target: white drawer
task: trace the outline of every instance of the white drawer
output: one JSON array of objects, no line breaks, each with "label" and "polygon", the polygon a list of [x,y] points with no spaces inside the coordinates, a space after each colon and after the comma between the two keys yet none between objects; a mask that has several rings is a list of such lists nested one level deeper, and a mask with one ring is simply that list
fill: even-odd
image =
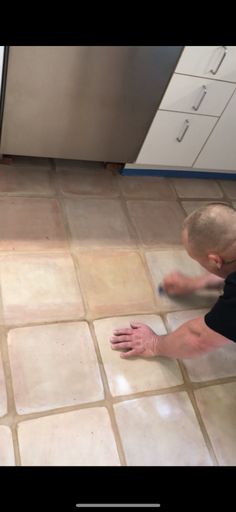
[{"label": "white drawer", "polygon": [[[203,116],[192,114],[187,114],[174,112],[158,111],[156,115],[139,154],[136,163],[141,164],[184,166],[191,166],[217,121],[217,117]],[[176,139],[180,137],[180,142]],[[186,120],[189,124],[187,125]]]},{"label": "white drawer", "polygon": [[178,73],[186,74],[227,81],[236,83],[236,46],[186,46],[181,56],[178,64],[175,70]]},{"label": "white drawer", "polygon": [[159,108],[165,110],[172,110],[182,112],[202,114],[214,116],[220,116],[233,93],[236,87],[236,85],[231,83],[212,80],[189,76],[186,75],[174,74],[170,82],[163,99]]},{"label": "white drawer", "polygon": [[205,169],[227,171],[236,171],[236,94],[235,92],[228,105],[204,147],[194,165],[195,168]]}]

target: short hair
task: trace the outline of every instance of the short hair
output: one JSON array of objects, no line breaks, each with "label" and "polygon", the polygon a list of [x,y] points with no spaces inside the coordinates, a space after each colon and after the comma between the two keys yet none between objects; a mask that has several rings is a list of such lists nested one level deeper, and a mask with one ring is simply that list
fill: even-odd
[{"label": "short hair", "polygon": [[210,251],[215,252],[222,252],[232,245],[236,240],[236,210],[231,206],[220,202],[218,203],[211,203],[194,211],[184,220],[183,227],[187,229],[188,241],[194,250],[196,252],[204,254]]}]

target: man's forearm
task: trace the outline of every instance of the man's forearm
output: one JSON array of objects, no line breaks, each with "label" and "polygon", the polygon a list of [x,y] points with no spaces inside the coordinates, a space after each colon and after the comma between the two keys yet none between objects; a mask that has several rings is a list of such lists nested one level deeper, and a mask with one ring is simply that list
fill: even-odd
[{"label": "man's forearm", "polygon": [[210,351],[232,342],[210,330],[206,326],[202,317],[197,317],[197,318],[187,322],[171,333],[165,335],[157,336],[156,345],[156,355],[161,356],[175,358],[193,358],[204,354]]},{"label": "man's forearm", "polygon": [[206,288],[218,288],[224,284],[224,279],[215,275],[215,274],[208,273],[201,276],[193,278],[193,285],[195,290]]}]

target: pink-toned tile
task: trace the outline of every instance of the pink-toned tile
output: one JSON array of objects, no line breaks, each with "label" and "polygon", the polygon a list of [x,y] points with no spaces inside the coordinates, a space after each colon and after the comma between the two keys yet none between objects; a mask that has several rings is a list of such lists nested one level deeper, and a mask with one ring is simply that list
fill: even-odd
[{"label": "pink-toned tile", "polygon": [[15,465],[15,461],[13,444],[11,430],[6,426],[1,425],[0,428],[0,466],[13,466]]},{"label": "pink-toned tile", "polygon": [[18,414],[25,414],[101,400],[104,398],[103,387],[93,341],[88,326],[87,322],[72,322],[21,328],[10,330],[8,337],[8,346],[16,407]]},{"label": "pink-toned tile", "polygon": [[215,180],[204,179],[184,178],[173,179],[173,184],[179,197],[188,198],[221,198],[223,194],[222,193],[219,186]]},{"label": "pink-toned tile", "polygon": [[134,315],[127,317],[116,317],[97,320],[94,323],[95,331],[110,389],[113,396],[125,395],[128,394],[165,388],[182,384],[183,380],[180,370],[176,361],[165,358],[157,358],[147,359],[138,357],[131,360],[127,360],[120,358],[120,353],[111,349],[110,338],[114,329],[124,327],[130,327],[130,322],[140,322],[146,324],[155,332],[159,334],[165,334],[166,330],[161,318],[156,315]]},{"label": "pink-toned tile", "polygon": [[209,454],[190,400],[185,392],[178,392],[178,393],[147,397],[122,402],[114,405],[115,413],[128,466],[204,466],[213,465]]},{"label": "pink-toned tile", "polygon": [[5,197],[0,199],[0,230],[1,234],[0,245],[0,250],[7,251],[15,251],[13,250],[24,251],[65,250],[68,246],[66,234],[59,205],[56,199],[36,198]]},{"label": "pink-toned tile", "polygon": [[236,199],[236,181],[234,180],[220,180],[220,184],[224,191],[227,196],[231,199]]},{"label": "pink-toned tile", "polygon": [[[190,377],[194,381],[204,381],[214,379],[236,376],[236,343],[232,342],[230,344],[200,356],[190,359],[183,359],[183,361]],[[171,331],[175,330],[181,325],[188,321],[198,317],[199,316],[204,317],[208,310],[207,308],[202,310],[194,310],[171,313],[167,314],[167,323]]]},{"label": "pink-toned tile", "polygon": [[0,194],[17,195],[41,195],[39,196],[51,195],[55,193],[50,177],[49,164],[37,164],[34,162],[27,162],[24,160],[19,162],[14,160],[12,165],[0,165]]},{"label": "pink-toned tile", "polygon": [[97,407],[82,410],[59,414],[28,421],[22,422],[18,425],[18,432],[21,460],[23,466],[120,466],[119,458],[108,412],[104,407]]},{"label": "pink-toned tile", "polygon": [[5,380],[3,368],[2,358],[0,352],[0,417],[4,416],[7,412],[7,398]]},{"label": "pink-toned tile", "polygon": [[112,196],[116,196],[120,194],[117,186],[117,181],[110,171],[104,169],[102,164],[94,162],[71,161],[61,160],[56,160],[56,167],[58,171],[58,176],[61,189],[64,194],[82,194]]},{"label": "pink-toned tile", "polygon": [[43,254],[39,255],[33,254],[7,255],[0,257],[0,278],[2,293],[3,309],[4,319],[7,324],[39,323],[48,321],[80,319],[84,314],[84,311],[80,292],[72,259],[68,256],[63,254],[56,254],[52,255]]},{"label": "pink-toned tile", "polygon": [[138,253],[134,251],[110,250],[105,250],[84,251],[77,254],[79,264],[81,284],[86,297],[90,311],[96,315],[103,315],[110,316],[113,314],[126,314],[138,312],[152,312],[154,308],[153,296],[151,286],[146,275],[144,266]]},{"label": "pink-toned tile", "polygon": [[195,395],[197,400],[198,406],[218,460],[220,465],[225,466],[236,466],[236,431],[235,427],[236,423],[236,411],[235,407],[236,399],[236,383],[232,382],[203,388],[196,390]]},{"label": "pink-toned tile", "polygon": [[153,198],[159,200],[176,200],[176,194],[174,188],[168,178],[145,177],[129,176],[120,176],[120,184],[124,197],[149,199]]},{"label": "pink-toned tile", "polygon": [[127,203],[130,214],[141,240],[145,245],[160,246],[167,247],[171,245],[181,245],[182,241],[181,240],[182,227],[185,216],[179,204],[175,201],[154,201],[130,200]]},{"label": "pink-toned tile", "polygon": [[75,248],[85,247],[118,246],[126,247],[134,244],[134,239],[131,235],[127,220],[122,208],[120,201],[115,199],[87,198],[65,199],[66,210],[73,242]]}]

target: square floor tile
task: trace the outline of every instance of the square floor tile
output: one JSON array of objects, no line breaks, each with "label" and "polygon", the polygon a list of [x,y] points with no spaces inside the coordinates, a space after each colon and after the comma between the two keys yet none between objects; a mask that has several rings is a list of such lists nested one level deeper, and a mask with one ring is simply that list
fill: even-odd
[{"label": "square floor tile", "polygon": [[49,166],[33,164],[27,164],[21,163],[20,165],[14,161],[12,165],[0,165],[0,194],[19,195],[23,194],[26,195],[51,195],[55,193],[50,177],[49,170]]},{"label": "square floor tile", "polygon": [[[205,206],[214,202],[213,200],[208,200],[210,201],[183,201],[181,202],[183,207],[187,214],[188,215],[199,208]],[[226,202],[221,200],[220,202],[226,204],[230,204]]]},{"label": "square floor tile", "polygon": [[172,200],[176,199],[176,194],[174,188],[168,179],[168,178],[145,177],[127,176],[120,176],[120,183],[123,194],[126,197],[130,197],[151,199],[152,198],[160,200]]},{"label": "square floor tile", "polygon": [[0,279],[2,292],[3,310],[4,319],[7,324],[13,324],[36,323],[59,320],[71,320],[81,318],[84,314],[82,299],[78,285],[75,270],[72,260],[69,256],[61,254],[47,255],[24,255],[9,255],[0,257]]},{"label": "square floor tile", "polygon": [[3,368],[1,353],[0,354],[0,417],[4,416],[7,412],[7,398],[5,380]]},{"label": "square floor tile", "polygon": [[93,314],[98,315],[124,314],[144,312],[153,312],[154,306],[153,294],[142,262],[139,254],[133,251],[104,250],[102,251],[85,251],[77,254],[79,264],[82,287],[86,296],[89,308]]},{"label": "square floor tile", "polygon": [[155,315],[134,315],[127,317],[119,317],[96,320],[94,323],[95,330],[110,389],[113,396],[123,395],[175,386],[183,383],[182,375],[176,361],[161,357],[149,359],[141,358],[133,358],[129,360],[120,359],[120,352],[111,349],[110,339],[114,329],[124,327],[130,327],[130,322],[134,321],[141,322],[148,325],[155,332],[159,334],[165,334],[166,332],[162,319]]},{"label": "square floor tile", "polygon": [[231,199],[236,199],[236,181],[234,180],[220,180],[220,184],[224,191],[227,196]]},{"label": "square floor tile", "polygon": [[213,465],[204,441],[200,428],[190,401],[185,391],[172,394],[140,398],[115,404],[114,409],[125,453],[128,466],[198,466]]},{"label": "square floor tile", "polygon": [[0,199],[0,230],[1,234],[0,245],[0,250],[7,251],[21,251],[66,250],[68,246],[66,233],[63,224],[60,208],[56,199],[36,198],[5,197]]},{"label": "square floor tile", "polygon": [[93,342],[88,326],[86,322],[65,323],[15,329],[10,331],[8,337],[8,345],[16,407],[18,414],[25,414],[72,405],[100,400],[104,399],[103,387]]},{"label": "square floor tile", "polygon": [[58,171],[58,177],[61,189],[64,194],[87,194],[91,195],[118,196],[119,194],[116,178],[110,171],[106,170],[102,164],[94,162],[70,161],[56,160],[56,167]]},{"label": "square floor tile", "polygon": [[169,246],[174,244],[181,245],[181,235],[183,226],[183,222],[185,218],[183,211],[176,201],[139,201],[134,200],[130,201],[127,201],[128,208],[132,219],[142,242],[146,245],[165,246],[163,247]]},{"label": "square floor tile", "polygon": [[60,414],[50,416],[20,423],[18,426],[18,432],[21,460],[23,466],[119,466],[120,463],[108,413],[106,409],[102,408],[92,408]]},{"label": "square floor tile", "polygon": [[14,466],[15,464],[14,450],[13,445],[12,436],[10,428],[9,428],[5,426],[0,426],[0,466]]},{"label": "square floor tile", "polygon": [[236,382],[202,388],[195,391],[195,394],[200,411],[215,452],[220,465],[225,466],[236,466],[236,431],[235,427],[236,423],[236,411],[235,407],[236,399]]},{"label": "square floor tile", "polygon": [[219,186],[216,181],[207,179],[181,178],[177,178],[172,181],[177,193],[179,197],[188,198],[221,198],[223,194],[222,193]]},{"label": "square floor tile", "polygon": [[[179,249],[172,250],[148,251],[145,253],[147,262],[156,290],[163,280],[165,276],[172,272],[178,271],[190,276],[200,276],[206,272],[197,262],[189,257],[185,250]],[[214,290],[200,290],[187,296],[171,298],[166,295],[159,295],[157,290],[156,293],[157,307],[158,311],[184,310],[187,309],[212,306],[216,301],[219,296],[219,292]]]},{"label": "square floor tile", "polygon": [[[236,343],[232,342],[230,344],[203,355],[190,359],[182,359],[186,367],[191,380],[196,381],[202,381],[227,377],[236,376]],[[179,326],[188,321],[199,316],[204,317],[208,310],[204,309],[202,310],[194,310],[171,313],[167,315],[167,322],[170,329],[172,331],[178,328]]]},{"label": "square floor tile", "polygon": [[130,232],[127,219],[123,211],[120,201],[115,199],[78,198],[76,199],[65,199],[66,210],[73,243],[76,248],[84,247],[109,246],[129,246],[134,243],[134,236],[132,239]]}]

